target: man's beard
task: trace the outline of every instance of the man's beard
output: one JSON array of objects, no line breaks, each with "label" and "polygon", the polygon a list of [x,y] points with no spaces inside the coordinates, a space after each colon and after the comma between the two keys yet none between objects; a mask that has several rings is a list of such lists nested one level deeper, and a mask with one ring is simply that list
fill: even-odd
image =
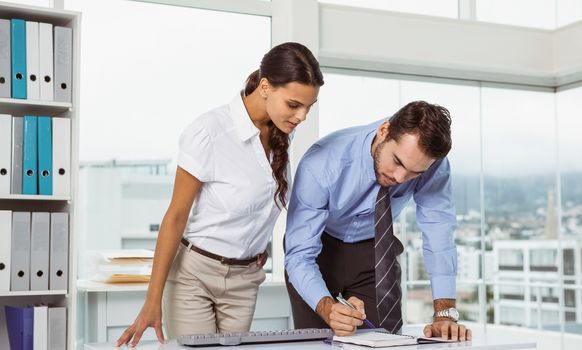
[{"label": "man's beard", "polygon": [[383,148],[387,142],[385,139],[384,141],[380,142],[376,148],[373,155],[374,171],[376,179],[377,182],[382,186],[389,186],[394,184],[392,183],[389,184],[381,182],[381,178],[385,178],[385,177],[381,175],[378,169],[379,168],[380,156],[381,152]]}]

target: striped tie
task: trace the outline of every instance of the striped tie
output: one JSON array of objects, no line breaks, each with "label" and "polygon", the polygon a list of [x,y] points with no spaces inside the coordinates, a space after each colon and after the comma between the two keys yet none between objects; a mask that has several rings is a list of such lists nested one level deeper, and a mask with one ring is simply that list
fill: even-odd
[{"label": "striped tie", "polygon": [[400,285],[401,271],[399,263],[396,258],[403,252],[403,247],[400,241],[394,236],[392,224],[392,217],[389,191],[388,187],[381,187],[378,194],[375,206],[375,253],[376,305],[380,322],[379,326],[385,329],[391,333],[397,333],[402,326],[401,299],[402,294]]}]

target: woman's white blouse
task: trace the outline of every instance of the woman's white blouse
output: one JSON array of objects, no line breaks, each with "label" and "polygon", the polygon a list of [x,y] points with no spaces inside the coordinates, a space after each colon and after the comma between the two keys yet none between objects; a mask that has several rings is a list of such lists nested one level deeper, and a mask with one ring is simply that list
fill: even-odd
[{"label": "woman's white blouse", "polygon": [[179,148],[178,165],[204,183],[193,205],[184,236],[197,246],[212,253],[231,258],[242,259],[255,256],[265,250],[280,211],[274,200],[276,184],[272,174],[272,170],[259,137],[259,131],[252,122],[243,103],[241,96],[237,95],[230,104],[219,107],[202,115],[189,124],[180,137]]}]

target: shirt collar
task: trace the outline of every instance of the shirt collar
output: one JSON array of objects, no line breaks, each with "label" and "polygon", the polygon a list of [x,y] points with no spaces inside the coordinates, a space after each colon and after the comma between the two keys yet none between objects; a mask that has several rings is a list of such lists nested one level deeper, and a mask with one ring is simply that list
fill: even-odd
[{"label": "shirt collar", "polygon": [[236,130],[239,136],[240,140],[244,142],[255,136],[259,134],[259,131],[253,123],[249,115],[243,102],[242,95],[238,93],[232,100],[229,105],[232,119]]},{"label": "shirt collar", "polygon": [[374,138],[376,134],[377,128],[375,128],[365,136],[362,149],[362,157],[361,157],[363,164],[362,164],[365,172],[367,176],[370,181],[376,181],[376,177],[374,169],[374,162],[373,157],[371,153],[371,148]]}]

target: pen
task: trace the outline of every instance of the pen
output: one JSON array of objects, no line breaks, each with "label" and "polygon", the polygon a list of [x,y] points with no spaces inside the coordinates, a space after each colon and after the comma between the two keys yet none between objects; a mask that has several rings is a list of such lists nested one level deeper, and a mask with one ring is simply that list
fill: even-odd
[{"label": "pen", "polygon": [[[341,304],[346,306],[354,310],[358,310],[355,307],[346,300],[343,298],[341,293],[339,293],[337,297],[338,302],[342,303]],[[364,319],[363,322],[365,323],[368,328],[376,328],[371,322],[366,319]]]}]

